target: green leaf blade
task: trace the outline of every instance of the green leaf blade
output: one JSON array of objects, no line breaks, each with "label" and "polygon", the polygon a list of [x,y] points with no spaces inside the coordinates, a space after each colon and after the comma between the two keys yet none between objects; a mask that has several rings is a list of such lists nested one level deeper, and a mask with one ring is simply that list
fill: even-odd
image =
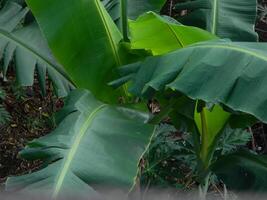
[{"label": "green leaf blade", "polygon": [[131,49],[133,50],[144,49],[152,52],[152,55],[161,55],[187,46],[198,42],[216,39],[218,39],[216,36],[198,28],[181,25],[182,24],[171,22],[165,18],[152,12],[148,12],[141,16],[135,21],[130,21],[129,24],[131,36]]},{"label": "green leaf blade", "polygon": [[[119,189],[127,191],[134,185],[138,167],[138,163],[147,147],[154,131],[154,127],[145,123],[148,119],[148,115],[127,108],[117,107],[104,104],[96,100],[88,91],[78,90],[71,93],[61,114],[64,117],[57,129],[52,133],[39,139],[30,142],[28,146],[21,154],[25,158],[32,159],[45,158],[53,161],[48,167],[35,173],[19,177],[10,178],[7,184],[7,189],[12,191],[22,189],[28,192],[32,189],[43,191],[48,190],[52,197],[58,197],[63,195],[70,190],[77,192],[83,189],[87,192],[93,192],[92,194],[99,192],[96,186],[105,187],[119,187]],[[27,179],[26,183],[22,181]]]},{"label": "green leaf blade", "polygon": [[163,91],[166,89],[176,90],[193,99],[197,99],[202,100],[208,103],[218,104],[222,104],[230,108],[235,111],[239,111],[253,115],[258,119],[265,122],[267,121],[265,102],[266,91],[264,86],[267,80],[264,75],[266,70],[266,64],[267,60],[266,55],[266,45],[255,43],[233,43],[222,40],[218,41],[199,43],[180,50],[175,51],[165,55],[156,57],[148,58],[143,62],[131,66],[138,70],[132,71],[127,68],[128,73],[124,74],[124,76],[132,75],[132,79],[134,83],[130,89],[137,95],[150,98],[158,91]]},{"label": "green leaf blade", "polygon": [[28,0],[27,2],[34,14],[45,36],[54,55],[63,66],[74,82],[80,88],[85,88],[91,91],[100,99],[109,102],[117,102],[118,97],[124,94],[120,91],[115,92],[111,87],[107,86],[107,82],[115,77],[114,68],[123,64],[126,58],[125,51],[120,50],[119,43],[122,38],[121,34],[112,20],[99,0],[92,0],[80,1],[68,0],[68,3],[64,0],[55,1],[51,0],[45,2],[40,0]]},{"label": "green leaf blade", "polygon": [[238,0],[234,1],[230,0],[195,0],[190,2],[180,3],[176,4],[176,9],[178,12],[182,10],[189,10],[190,12],[185,16],[178,18],[183,24],[195,26],[208,30],[212,33],[217,35],[222,38],[229,38],[234,41],[241,41],[254,42],[258,41],[258,36],[255,30],[255,25],[257,13],[257,0]]},{"label": "green leaf blade", "polygon": [[267,185],[266,179],[267,175],[267,167],[266,156],[262,155],[257,155],[253,153],[245,151],[239,151],[222,157],[211,166],[211,170],[227,185],[229,189],[241,191],[253,191],[262,192],[266,191]]}]

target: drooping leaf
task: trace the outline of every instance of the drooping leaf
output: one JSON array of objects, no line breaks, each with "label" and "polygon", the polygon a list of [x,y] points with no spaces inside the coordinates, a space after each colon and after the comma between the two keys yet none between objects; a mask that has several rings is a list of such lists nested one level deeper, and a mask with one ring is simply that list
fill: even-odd
[{"label": "drooping leaf", "polygon": [[265,105],[267,93],[265,86],[267,82],[266,76],[264,75],[267,70],[266,66],[267,58],[266,52],[267,48],[266,44],[252,43],[233,43],[225,41],[219,41],[215,42],[205,42],[196,44],[170,53],[162,56],[148,58],[143,62],[138,63],[123,67],[120,70],[123,75],[128,77],[134,82],[130,90],[136,95],[151,98],[157,90],[161,92],[168,88],[178,91],[193,99],[198,99],[215,104],[222,104],[230,108],[234,111],[238,111],[253,115],[258,119],[267,123],[267,109]]},{"label": "drooping leaf", "polygon": [[21,22],[28,12],[28,8],[23,8],[19,5],[13,2],[8,2],[0,12],[0,59],[3,60],[3,65],[0,66],[0,70],[3,74],[5,76],[11,61],[14,58],[16,72],[16,76],[18,83],[24,86],[31,86],[34,81],[34,75],[35,67],[38,75],[39,82],[43,92],[45,93],[46,72],[54,84],[56,93],[60,96],[66,96],[71,88],[73,88],[73,84],[69,81],[67,76],[62,68],[55,60],[51,54],[49,49],[36,24],[32,24],[25,27],[21,27]]},{"label": "drooping leaf", "polygon": [[208,30],[212,33],[217,35],[222,38],[229,38],[234,41],[251,41],[253,42],[258,40],[258,36],[254,29],[257,13],[257,0],[194,0],[192,1],[187,1],[182,3],[178,3],[175,8],[178,12],[183,10],[187,10],[188,14],[178,19],[184,24],[195,26]]},{"label": "drooping leaf", "polygon": [[126,52],[121,49],[119,43],[122,38],[121,34],[100,1],[86,0],[45,0],[28,0],[27,2],[38,22],[45,36],[54,55],[66,70],[69,75],[77,87],[89,89],[99,99],[109,102],[117,102],[118,98],[124,94],[122,91],[115,91],[106,84],[107,82],[115,77],[114,68],[123,64],[127,63],[127,59]]},{"label": "drooping leaf", "polygon": [[167,53],[174,50],[179,49],[198,42],[215,39],[219,39],[217,37],[205,31],[195,27],[191,27],[171,22],[165,18],[158,15],[152,12],[149,12],[139,17],[136,21],[130,21],[129,24],[131,39],[131,49],[137,50],[138,49],[144,49],[150,51],[152,55],[159,55]]},{"label": "drooping leaf", "polygon": [[235,153],[227,155],[222,157],[211,166],[211,170],[224,182],[229,189],[249,191],[266,191],[267,187],[267,157],[260,155],[256,155],[252,153],[244,151],[240,151]]},{"label": "drooping leaf", "polygon": [[22,190],[25,192],[34,192],[38,191],[45,192],[53,197],[61,197],[71,192],[78,195],[82,193],[88,196],[93,195],[101,189],[108,187],[113,187],[127,191],[134,185],[138,167],[138,163],[147,147],[154,131],[153,126],[146,124],[148,117],[147,115],[127,108],[117,107],[104,104],[95,99],[92,94],[84,90],[74,90],[69,96],[63,109],[60,113],[61,122],[54,132],[48,135],[35,140],[29,143],[26,149],[21,152],[21,156],[27,159],[42,159],[47,161],[49,165],[45,168],[37,172],[27,175],[9,178],[7,182],[7,191],[13,191]]}]

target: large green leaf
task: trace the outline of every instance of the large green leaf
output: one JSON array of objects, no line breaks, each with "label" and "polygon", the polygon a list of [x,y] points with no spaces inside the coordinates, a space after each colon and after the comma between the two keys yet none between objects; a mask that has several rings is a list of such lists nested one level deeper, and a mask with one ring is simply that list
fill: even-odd
[{"label": "large green leaf", "polygon": [[222,157],[211,166],[211,170],[226,184],[229,189],[249,191],[255,190],[262,191],[266,191],[267,187],[267,157],[265,156],[252,154],[252,153],[244,151],[240,151],[235,153],[227,155]]},{"label": "large green leaf", "polygon": [[194,0],[192,1],[187,1],[183,3],[178,3],[175,7],[177,11],[186,10],[190,13],[178,20],[183,23],[189,25],[201,27],[222,38],[229,38],[235,41],[258,41],[258,36],[254,29],[257,13],[257,0]]},{"label": "large green leaf", "polygon": [[196,44],[170,53],[162,56],[148,58],[144,61],[126,66],[120,69],[121,74],[127,79],[132,80],[133,84],[130,90],[137,95],[151,98],[157,91],[162,91],[167,88],[181,92],[187,96],[194,99],[199,99],[209,103],[219,104],[223,104],[235,111],[239,111],[253,115],[262,121],[267,122],[267,111],[266,104],[267,91],[265,87],[267,80],[265,73],[267,73],[267,56],[266,52],[267,48],[267,44],[251,43],[233,43],[221,40],[216,42],[205,42]]},{"label": "large green leaf", "polygon": [[39,80],[43,92],[45,92],[45,86],[46,72],[54,84],[56,91],[59,96],[66,96],[73,86],[62,68],[55,60],[51,54],[49,49],[36,24],[31,24],[22,28],[20,23],[28,12],[28,8],[23,8],[19,5],[13,2],[8,2],[0,12],[0,59],[3,60],[3,65],[0,66],[0,70],[3,74],[5,76],[12,58],[14,58],[16,71],[16,77],[19,83],[24,86],[31,86],[34,81],[34,72],[36,67]]},{"label": "large green leaf", "polygon": [[205,31],[198,28],[186,26],[173,22],[156,14],[152,12],[149,12],[139,17],[136,21],[130,21],[129,25],[131,37],[131,49],[136,50],[140,49],[144,49],[150,51],[152,55],[159,55],[167,53],[174,50],[182,48],[189,45],[197,42],[209,40],[216,39],[217,37]]},{"label": "large green leaf", "polygon": [[45,0],[28,0],[27,2],[31,9],[48,41],[50,47],[54,55],[66,70],[76,85],[81,88],[89,89],[99,99],[110,102],[111,101],[116,102],[119,96],[121,96],[122,92],[116,92],[105,83],[116,76],[113,69],[125,63],[126,56],[124,51],[120,48],[119,43],[122,38],[121,34],[101,3],[100,0]]},{"label": "large green leaf", "polygon": [[49,165],[45,168],[37,172],[27,175],[9,178],[7,182],[7,190],[10,191],[22,190],[26,192],[46,191],[53,197],[63,197],[71,192],[77,195],[81,192],[88,196],[93,195],[101,189],[108,187],[117,187],[123,190],[129,190],[135,183],[138,167],[138,163],[149,143],[153,133],[154,127],[145,123],[149,117],[146,114],[125,108],[112,106],[104,104],[95,99],[90,92],[82,90],[75,90],[70,95],[63,109],[60,114],[61,121],[57,129],[50,134],[29,143],[26,149],[21,152],[22,157],[29,159],[45,159]]}]

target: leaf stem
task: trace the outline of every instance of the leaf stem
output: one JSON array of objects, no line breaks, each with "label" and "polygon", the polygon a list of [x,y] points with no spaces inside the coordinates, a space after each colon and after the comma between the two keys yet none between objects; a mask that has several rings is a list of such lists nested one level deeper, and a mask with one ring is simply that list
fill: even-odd
[{"label": "leaf stem", "polygon": [[201,146],[200,159],[201,157],[205,170],[208,166],[208,137],[207,139],[208,135],[208,130],[206,117],[205,110],[203,107],[200,113],[201,121],[202,132],[201,137]]},{"label": "leaf stem", "polygon": [[124,42],[128,42],[129,41],[128,34],[128,13],[127,0],[121,0],[121,26],[123,37]]},{"label": "leaf stem", "polygon": [[210,174],[208,174],[205,179],[204,183],[202,183],[199,187],[199,194],[200,200],[206,200],[207,195],[209,187],[210,179]]}]

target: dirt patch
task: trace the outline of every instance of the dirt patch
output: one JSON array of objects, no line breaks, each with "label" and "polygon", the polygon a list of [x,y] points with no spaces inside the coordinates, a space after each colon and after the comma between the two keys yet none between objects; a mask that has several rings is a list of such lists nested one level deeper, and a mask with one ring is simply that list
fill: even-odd
[{"label": "dirt patch", "polygon": [[8,176],[25,174],[39,169],[41,161],[30,162],[20,158],[19,153],[25,146],[30,141],[36,138],[38,138],[50,132],[55,127],[54,114],[58,109],[62,107],[62,101],[53,95],[51,84],[47,83],[47,94],[44,98],[40,92],[41,91],[36,80],[33,87],[21,87],[17,86],[14,76],[14,72],[9,72],[8,81],[4,83],[3,79],[0,79],[0,88],[6,92],[6,96],[3,102],[3,105],[10,114],[11,117],[9,122],[4,125],[0,126],[0,185],[3,185]]}]

